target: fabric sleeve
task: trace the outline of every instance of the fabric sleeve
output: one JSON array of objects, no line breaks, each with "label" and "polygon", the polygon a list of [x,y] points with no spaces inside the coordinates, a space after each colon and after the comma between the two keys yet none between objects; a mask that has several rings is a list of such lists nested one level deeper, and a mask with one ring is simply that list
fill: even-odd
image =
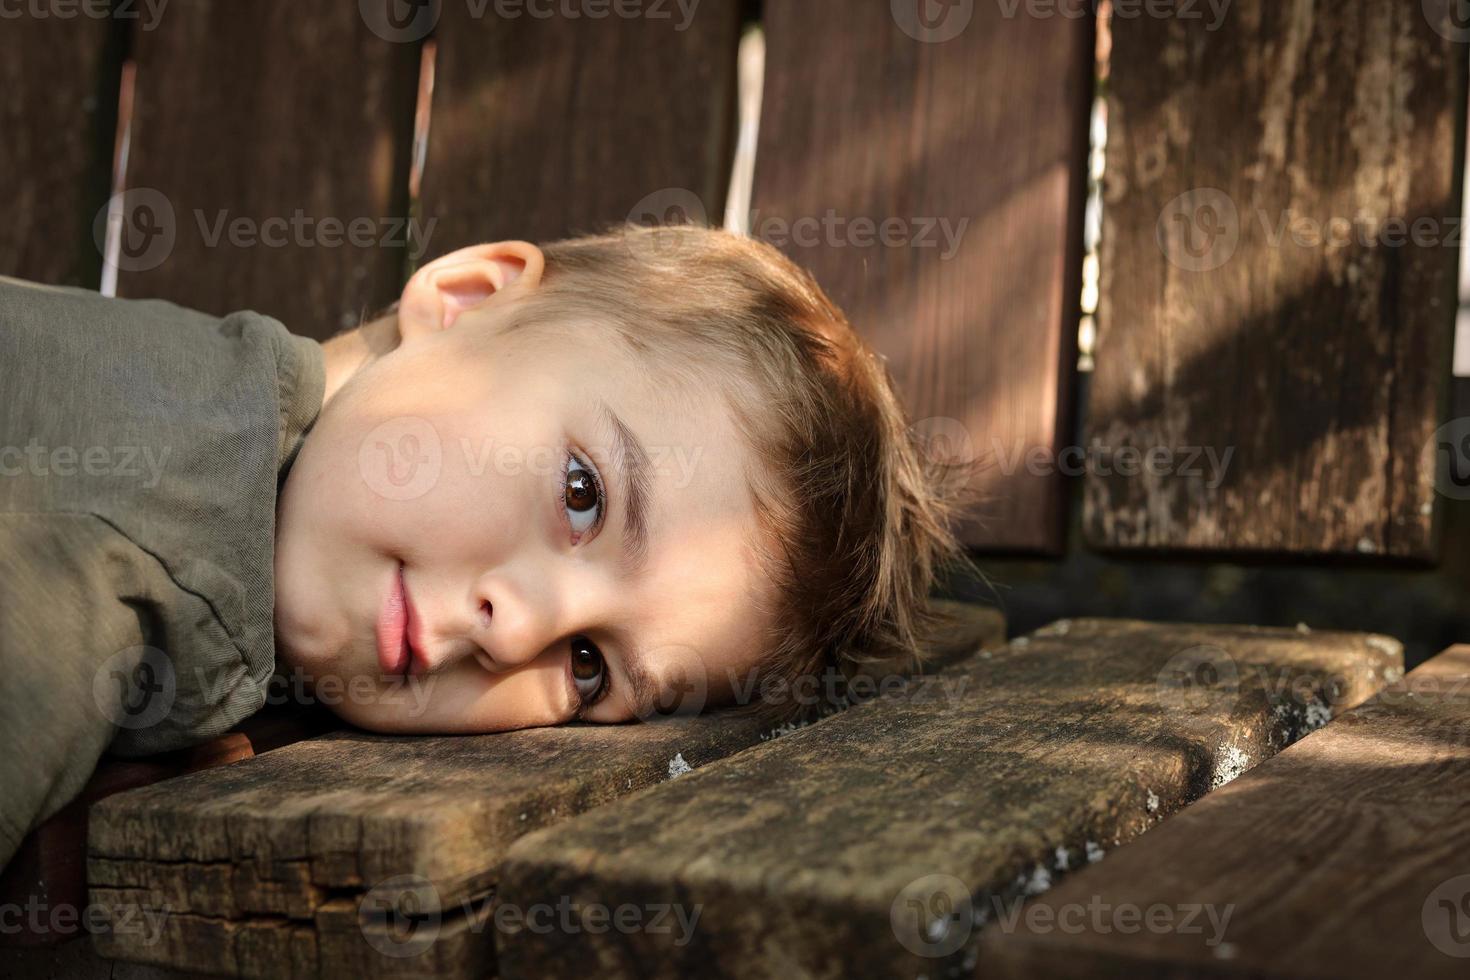
[{"label": "fabric sleeve", "polygon": [[118,731],[155,724],[169,710],[172,686],[169,665],[159,650],[149,647],[151,608],[173,586],[157,561],[104,521],[90,514],[0,512],[0,725],[0,811],[0,868],[8,863],[24,835],[76,796]]}]

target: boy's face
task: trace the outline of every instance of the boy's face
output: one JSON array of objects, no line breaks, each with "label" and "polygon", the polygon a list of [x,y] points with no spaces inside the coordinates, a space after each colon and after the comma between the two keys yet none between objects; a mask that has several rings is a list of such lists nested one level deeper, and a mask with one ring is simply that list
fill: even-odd
[{"label": "boy's face", "polygon": [[[698,401],[677,397],[595,326],[578,324],[499,335],[493,328],[506,307],[539,283],[540,255],[532,246],[510,245],[527,251],[482,268],[422,269],[403,294],[399,346],[357,369],[329,398],[289,474],[278,505],[275,594],[278,655],[286,668],[301,668],[321,700],[354,724],[387,732],[487,732],[584,719],[617,722],[726,701],[761,653],[757,602],[764,584],[747,542],[756,521],[743,470],[748,456],[718,393]],[[645,544],[640,563],[632,499],[643,499]],[[624,457],[618,422],[634,454]]]}]

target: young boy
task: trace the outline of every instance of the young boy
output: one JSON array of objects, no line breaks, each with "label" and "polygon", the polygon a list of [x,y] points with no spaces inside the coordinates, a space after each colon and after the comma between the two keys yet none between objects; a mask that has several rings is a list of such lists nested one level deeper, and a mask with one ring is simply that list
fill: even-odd
[{"label": "young boy", "polygon": [[29,828],[75,796],[104,750],[131,756],[177,748],[221,734],[261,707],[274,673],[300,675],[345,720],[379,732],[480,733],[571,721],[617,722],[735,703],[778,722],[812,711],[791,682],[827,669],[909,669],[935,614],[925,601],[942,563],[964,560],[949,523],[960,500],[938,492],[948,465],[923,457],[882,366],[811,279],[771,247],[715,230],[627,228],[545,247],[509,241],[461,249],[418,270],[392,313],[320,345],[248,311],[217,319],[157,301],[116,301],[83,291],[0,281],[0,760],[0,865]]}]

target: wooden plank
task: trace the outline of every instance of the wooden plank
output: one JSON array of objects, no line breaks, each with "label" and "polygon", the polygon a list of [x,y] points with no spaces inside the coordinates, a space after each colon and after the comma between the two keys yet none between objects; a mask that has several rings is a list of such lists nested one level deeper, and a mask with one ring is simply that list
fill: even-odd
[{"label": "wooden plank", "polygon": [[[1361,702],[1403,666],[1400,644],[1380,636],[1243,627],[1162,625],[1130,621],[1080,620],[1056,624],[893,697],[880,699],[516,843],[503,868],[498,901],[529,916],[531,908],[577,904],[565,917],[496,921],[502,978],[602,975],[676,977],[715,971],[744,977],[949,976],[972,969],[977,933],[970,912],[1039,889],[1135,836],[1324,721],[1334,711]],[[646,928],[583,929],[583,909],[634,907]],[[656,909],[670,928],[653,928]]]},{"label": "wooden plank", "polygon": [[[983,977],[1175,977],[1462,978],[1470,950],[1470,756],[1470,646],[1458,646],[1438,655],[1374,697],[1136,842],[1022,909],[1012,928],[987,930],[982,948]],[[1155,910],[1153,928],[1116,929],[1120,909]],[[1068,932],[1046,925],[1078,904],[1103,909],[1101,916],[1071,914]],[[1182,928],[1189,909],[1195,909],[1199,928]]]},{"label": "wooden plank", "polygon": [[221,0],[172,5],[155,29],[137,35],[134,53],[138,69],[123,225],[139,230],[131,249],[118,259],[118,295],[162,298],[216,314],[247,308],[277,317],[295,332],[323,339],[396,300],[404,277],[409,162],[418,71],[418,45],[389,41],[372,32],[358,4],[303,4],[280,0],[243,4]]},{"label": "wooden plank", "polygon": [[[87,896],[86,851],[89,807],[96,801],[123,791],[195,771],[224,765],[344,726],[324,708],[309,709],[293,705],[269,706],[225,734],[194,747],[135,759],[104,757],[78,796],[24,838],[0,875],[0,907],[84,908]],[[0,947],[23,945],[58,945],[83,934],[83,923],[69,918],[65,923],[50,916],[24,916],[0,934]]]},{"label": "wooden plank", "polygon": [[1436,513],[1430,440],[1445,396],[1455,307],[1467,49],[1449,29],[1450,0],[1372,0],[1329,14],[1306,0],[1240,0],[1213,31],[1208,18],[1115,17],[1096,358],[1087,440],[1100,458],[1087,477],[1084,524],[1088,542],[1097,547],[1390,556],[1413,559],[1434,558]]},{"label": "wooden plank", "polygon": [[[423,223],[435,222],[427,259],[475,242],[505,239],[552,240],[655,213],[663,219],[665,203],[684,203],[693,217],[721,217],[732,156],[740,9],[739,0],[706,0],[698,4],[613,4],[597,18],[563,5],[503,5],[515,15],[496,16],[496,6],[444,3],[437,30],[434,108],[421,193]],[[639,17],[619,16],[625,8],[643,12]]]},{"label": "wooden plank", "polygon": [[[492,930],[484,927],[502,856],[516,838],[772,737],[758,721],[717,713],[617,726],[580,725],[468,737],[390,737],[348,731],[301,742],[232,766],[194,774],[112,797],[92,808],[88,866],[90,900],[115,915],[162,914],[162,940],[150,941],[137,931],[97,937],[103,955],[185,970],[269,977],[301,972],[355,979],[399,974],[482,977],[493,953]],[[993,609],[946,603],[957,620],[946,634],[931,638],[932,648],[946,659],[1004,642],[1004,622]],[[433,935],[420,947],[413,937],[428,911]]]},{"label": "wooden plank", "polygon": [[5,221],[0,224],[0,274],[47,283],[98,288],[101,272],[101,253],[94,239],[94,221],[107,202],[116,122],[121,43],[115,20],[74,15],[66,19],[17,7],[0,32],[0,173],[6,174]]},{"label": "wooden plank", "polygon": [[931,33],[918,22],[920,3],[896,17],[903,4],[852,4],[843,0],[769,0],[765,6],[767,65],[750,229],[809,268],[863,336],[883,355],[918,431],[943,451],[982,467],[974,483],[983,500],[959,529],[966,543],[985,549],[1060,552],[1064,547],[1066,494],[1056,463],[1069,438],[1080,287],[1081,229],[1092,78],[1092,16],[1006,16],[1005,4],[928,5],[942,14]]}]

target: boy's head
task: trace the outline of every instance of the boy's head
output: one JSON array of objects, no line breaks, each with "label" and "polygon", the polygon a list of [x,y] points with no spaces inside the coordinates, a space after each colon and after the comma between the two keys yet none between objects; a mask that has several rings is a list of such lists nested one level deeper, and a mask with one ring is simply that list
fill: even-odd
[{"label": "boy's head", "polygon": [[778,722],[811,709],[790,682],[829,669],[873,663],[900,671],[914,665],[919,639],[934,622],[926,597],[942,563],[963,558],[949,527],[958,499],[938,494],[949,464],[925,459],[891,388],[886,370],[808,275],[766,244],[705,228],[630,228],[546,246],[507,242],[462,249],[421,268],[406,286],[394,317],[361,328],[388,336],[328,398],[290,471],[280,499],[276,559],[276,628],[280,659],[313,678],[324,702],[330,677],[338,714],[366,728],[398,732],[484,732],[586,719],[614,722],[738,701]]}]

